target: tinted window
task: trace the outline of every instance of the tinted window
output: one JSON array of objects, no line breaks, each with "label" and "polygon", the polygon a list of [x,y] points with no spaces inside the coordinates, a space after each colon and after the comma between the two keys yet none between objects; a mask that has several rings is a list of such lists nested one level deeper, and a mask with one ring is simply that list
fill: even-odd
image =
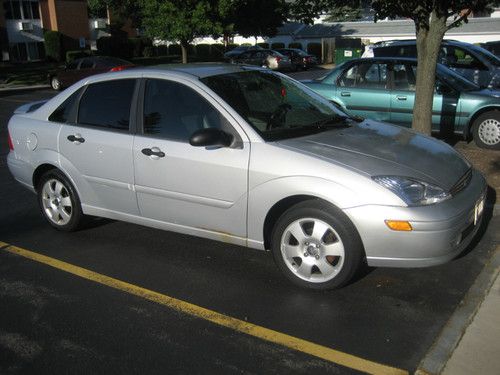
[{"label": "tinted window", "polygon": [[158,136],[164,138],[178,141],[187,142],[194,132],[203,128],[219,128],[229,131],[230,127],[222,115],[205,99],[189,87],[172,81],[162,80],[147,80],[146,85],[144,103],[144,134]]},{"label": "tinted window", "polygon": [[77,107],[77,101],[83,89],[83,87],[74,93],[63,102],[49,117],[49,121],[64,123],[76,123]]},{"label": "tinted window", "polygon": [[97,83],[89,85],[82,97],[79,107],[78,119],[78,123],[87,125],[124,130],[128,130],[129,126],[130,108],[136,82],[134,79],[123,79]]},{"label": "tinted window", "polygon": [[387,72],[386,64],[369,63],[355,64],[347,70],[339,80],[339,85],[345,87],[368,88],[386,88]]}]

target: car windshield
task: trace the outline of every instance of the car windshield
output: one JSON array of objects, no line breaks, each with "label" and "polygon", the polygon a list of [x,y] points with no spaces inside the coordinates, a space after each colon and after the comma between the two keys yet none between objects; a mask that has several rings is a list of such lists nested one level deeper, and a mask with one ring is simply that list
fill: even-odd
[{"label": "car windshield", "polygon": [[247,71],[206,77],[200,80],[204,83],[222,98],[260,134],[265,141],[271,141],[302,136],[319,132],[336,127],[346,126],[347,117],[336,110],[334,105],[325,99],[290,79],[267,71],[251,70]]},{"label": "car windshield", "polygon": [[438,63],[438,70],[440,79],[444,81],[456,89],[460,91],[471,91],[480,90],[480,87],[474,83],[470,81],[458,74],[444,66]]}]

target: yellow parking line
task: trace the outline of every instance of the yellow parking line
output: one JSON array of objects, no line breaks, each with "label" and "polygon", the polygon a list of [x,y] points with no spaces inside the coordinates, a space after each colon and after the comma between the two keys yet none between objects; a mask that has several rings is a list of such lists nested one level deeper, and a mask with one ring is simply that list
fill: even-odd
[{"label": "yellow parking line", "polygon": [[157,303],[190,315],[245,334],[302,352],[345,367],[372,374],[408,374],[407,371],[374,362],[282,333],[225,315],[172,297],[156,292],[101,274],[34,252],[5,243],[0,241],[0,249],[32,260],[98,283]]}]

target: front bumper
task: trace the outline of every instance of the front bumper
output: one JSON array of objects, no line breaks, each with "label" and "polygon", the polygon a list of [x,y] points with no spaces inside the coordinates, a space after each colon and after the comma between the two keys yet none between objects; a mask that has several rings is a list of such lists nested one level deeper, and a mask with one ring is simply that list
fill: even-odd
[{"label": "front bumper", "polygon": [[[469,185],[463,190],[451,199],[435,205],[415,207],[362,206],[343,210],[356,226],[364,244],[368,265],[380,267],[423,267],[437,265],[450,261],[458,255],[468,246],[481,224],[482,216],[476,217],[476,207],[480,201],[484,202],[486,191],[486,183],[484,178],[479,172],[474,170]],[[411,223],[413,230],[408,232],[394,231],[385,226],[385,220],[405,220]]]}]

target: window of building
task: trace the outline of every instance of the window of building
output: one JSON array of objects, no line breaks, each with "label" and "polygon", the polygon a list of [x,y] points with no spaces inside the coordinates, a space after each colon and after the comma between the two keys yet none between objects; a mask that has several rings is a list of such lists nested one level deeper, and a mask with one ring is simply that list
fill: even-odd
[{"label": "window of building", "polygon": [[108,128],[120,130],[129,130],[130,110],[133,95],[136,84],[136,79],[122,79],[117,80],[102,82],[89,85],[82,97],[79,107],[78,120],[78,124],[89,125],[104,128]]}]

